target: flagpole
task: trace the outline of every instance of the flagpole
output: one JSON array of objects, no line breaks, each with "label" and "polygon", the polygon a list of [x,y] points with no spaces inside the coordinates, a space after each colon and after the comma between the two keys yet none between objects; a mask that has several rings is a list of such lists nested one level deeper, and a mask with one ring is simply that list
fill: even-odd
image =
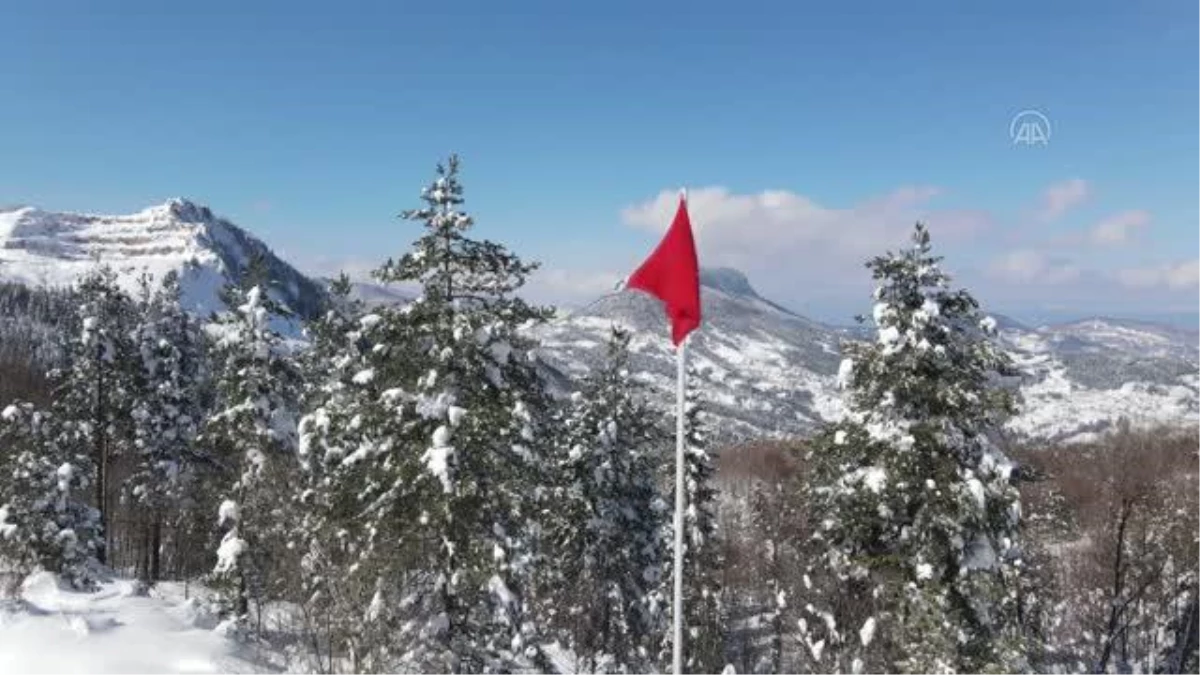
[{"label": "flagpole", "polygon": [[[685,497],[684,489],[685,485],[684,471],[686,384],[686,354],[687,336],[677,347],[677,383],[676,464],[674,529],[674,554],[673,649],[673,674],[681,675],[683,671],[683,567],[684,563],[683,544]],[[682,201],[686,204],[687,197],[685,188],[680,194]]]}]

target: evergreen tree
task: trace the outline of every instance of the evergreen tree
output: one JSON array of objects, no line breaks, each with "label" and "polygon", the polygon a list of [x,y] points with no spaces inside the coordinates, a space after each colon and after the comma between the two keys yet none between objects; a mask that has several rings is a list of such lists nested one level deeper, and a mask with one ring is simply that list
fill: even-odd
[{"label": "evergreen tree", "polygon": [[93,589],[96,583],[95,570],[101,532],[97,510],[87,505],[82,494],[87,488],[91,472],[89,453],[80,452],[79,425],[61,423],[50,413],[36,410],[31,404],[17,402],[6,407],[0,414],[0,478],[0,555],[22,572],[37,567],[56,573],[77,589]]},{"label": "evergreen tree", "polygon": [[[685,666],[688,672],[708,673],[720,671],[725,664],[722,595],[719,573],[723,563],[717,528],[718,491],[715,482],[715,457],[710,448],[709,432],[701,392],[698,387],[692,386],[686,392],[685,419],[685,451],[684,460],[686,511],[684,517],[684,582],[685,632]],[[673,557],[666,556],[663,578],[669,582],[673,574]],[[667,663],[672,646],[669,636],[663,643],[664,652],[659,661]],[[673,540],[672,521],[666,521],[664,538],[668,546]],[[689,365],[689,382],[701,381],[694,367]]]},{"label": "evergreen tree", "polygon": [[232,310],[223,315],[215,328],[218,363],[215,412],[207,421],[203,439],[222,462],[233,479],[218,512],[218,525],[224,529],[212,582],[221,590],[221,611],[232,630],[247,630],[251,599],[267,596],[273,585],[285,582],[273,566],[282,562],[288,526],[287,498],[295,473],[296,420],[299,392],[299,372],[280,335],[269,327],[275,306],[259,285],[246,288],[230,286],[225,294]]},{"label": "evergreen tree", "polygon": [[628,333],[614,328],[604,365],[586,379],[582,391],[574,395],[564,430],[566,452],[558,472],[564,478],[555,499],[557,516],[546,537],[557,558],[556,573],[549,582],[560,586],[560,592],[545,599],[554,604],[554,621],[587,672],[644,672],[659,657],[658,649],[666,624],[662,573],[666,551],[663,539],[665,506],[655,482],[656,466],[665,437],[659,426],[660,417],[634,390],[628,374]]},{"label": "evergreen tree", "polygon": [[424,224],[425,232],[400,260],[390,260],[375,273],[382,283],[411,283],[421,287],[421,296],[403,308],[383,307],[361,318],[336,376],[338,399],[311,413],[303,428],[309,461],[324,461],[334,512],[356,514],[341,523],[347,548],[355,552],[360,583],[376,590],[366,620],[375,627],[393,626],[390,650],[430,669],[463,671],[507,669],[522,652],[537,657],[525,605],[532,560],[548,405],[530,342],[521,329],[549,318],[549,311],[533,307],[514,295],[533,268],[498,244],[469,238],[472,219],[459,209],[463,201],[457,161],[453,156],[422,195],[425,206],[401,215]]},{"label": "evergreen tree", "polygon": [[[110,267],[104,266],[87,275],[78,285],[79,317],[78,333],[66,336],[66,367],[52,374],[57,382],[54,410],[57,418],[66,423],[78,424],[92,455],[89,467],[96,473],[91,481],[94,491],[93,499],[99,513],[99,525],[106,539],[109,526],[110,471],[113,460],[131,448],[133,435],[131,425],[135,371],[131,333],[137,319],[133,300],[118,286],[115,273]],[[102,541],[97,553],[100,562],[106,561],[107,546]]]},{"label": "evergreen tree", "polygon": [[949,290],[949,280],[930,251],[929,233],[918,223],[911,248],[871,260],[868,265],[879,285],[874,294],[877,341],[847,345],[840,376],[847,390],[848,419],[830,427],[811,443],[807,458],[813,469],[811,495],[816,539],[822,547],[823,607],[809,606],[802,634],[819,669],[925,672],[1020,670],[1025,666],[1015,609],[1021,553],[1018,544],[1019,501],[1012,479],[1013,466],[994,444],[995,432],[1015,408],[1012,395],[995,378],[1012,372],[1006,356],[987,339],[996,322],[979,314],[977,303],[966,290]]},{"label": "evergreen tree", "polygon": [[133,330],[133,346],[141,367],[132,404],[132,417],[137,454],[133,471],[125,483],[125,494],[131,502],[141,507],[146,517],[147,559],[140,565],[143,580],[151,584],[160,578],[162,531],[167,513],[179,507],[188,496],[188,490],[196,476],[197,454],[195,442],[205,415],[203,404],[206,367],[202,336],[198,324],[181,306],[178,275],[171,271],[164,278],[160,287],[152,293],[144,281],[144,299],[139,313],[142,321]]},{"label": "evergreen tree", "polygon": [[364,435],[363,415],[372,409],[365,377],[354,377],[366,371],[363,330],[374,325],[380,316],[365,313],[362,304],[352,299],[349,279],[343,274],[331,284],[323,314],[305,329],[312,343],[301,360],[306,379],[303,400],[304,415],[299,422],[299,454],[304,488],[297,497],[295,539],[301,545],[301,598],[309,631],[313,636],[315,669],[329,672],[336,657],[348,656],[353,672],[387,671],[394,636],[402,627],[391,619],[385,602],[397,596],[377,592],[385,561],[363,546],[371,518],[360,518],[364,505],[359,499],[360,491],[371,489],[367,463],[353,449],[370,447],[370,437]]}]

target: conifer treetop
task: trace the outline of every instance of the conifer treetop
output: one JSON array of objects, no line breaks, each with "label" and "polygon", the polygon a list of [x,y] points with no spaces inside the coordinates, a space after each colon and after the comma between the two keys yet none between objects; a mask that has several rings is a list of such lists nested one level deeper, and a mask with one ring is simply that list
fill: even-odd
[{"label": "conifer treetop", "polygon": [[912,233],[912,247],[873,258],[867,264],[878,284],[873,295],[875,302],[871,318],[877,330],[874,343],[852,343],[846,346],[847,357],[840,370],[843,387],[848,388],[850,411],[871,418],[887,417],[896,421],[948,423],[971,435],[982,432],[984,426],[997,426],[1016,411],[1012,392],[996,387],[996,378],[1014,373],[1010,360],[988,337],[995,333],[995,320],[980,313],[978,302],[966,289],[951,289],[951,277],[939,266],[943,258],[932,254],[929,231],[919,222]]},{"label": "conifer treetop", "polygon": [[[467,235],[474,222],[472,217],[459,208],[464,203],[463,188],[458,178],[460,164],[457,155],[451,155],[447,162],[437,166],[435,179],[420,193],[425,206],[400,213],[403,219],[423,222],[426,231],[398,261],[390,259],[373,275],[383,283],[416,282],[423,287],[424,302],[448,306],[488,304],[503,299],[523,286],[527,276],[539,267],[537,263],[526,263],[501,245],[490,241],[472,239]],[[524,319],[546,318],[548,311],[530,307],[521,302],[513,306]]]}]

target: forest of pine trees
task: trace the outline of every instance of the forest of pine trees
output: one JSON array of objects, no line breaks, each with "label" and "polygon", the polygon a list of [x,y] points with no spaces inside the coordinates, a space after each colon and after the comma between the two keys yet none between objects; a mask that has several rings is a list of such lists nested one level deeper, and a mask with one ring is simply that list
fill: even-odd
[{"label": "forest of pine trees", "polygon": [[[133,576],[147,589],[166,579],[201,585],[228,638],[260,645],[288,642],[314,672],[546,672],[567,653],[576,672],[662,672],[670,667],[673,421],[629,373],[630,334],[614,326],[603,361],[562,396],[551,390],[531,330],[553,314],[522,299],[521,288],[536,267],[498,243],[474,238],[456,157],[449,158],[403,218],[417,226],[413,245],[375,271],[377,281],[419,287],[412,303],[368,308],[353,299],[348,278],[336,279],[300,342],[274,329],[293,310],[283,305],[260,258],[223,292],[226,309],[209,318],[184,312],[174,274],[127,294],[103,265],[63,297],[0,286],[0,307],[44,305],[53,344],[31,335],[0,344],[0,571],[11,594],[33,570],[46,569],[77,589],[91,591],[112,575]],[[809,439],[718,448],[702,391],[691,390],[686,413],[685,647],[687,672],[1197,672],[1200,668],[1195,435],[1127,430],[1080,449],[1013,447],[1000,431],[1019,404],[1009,383],[1012,367],[990,338],[996,327],[968,291],[954,288],[919,223],[907,248],[872,259],[874,340],[846,343],[840,377],[848,414]],[[290,607],[285,625],[262,618],[273,605]]]}]

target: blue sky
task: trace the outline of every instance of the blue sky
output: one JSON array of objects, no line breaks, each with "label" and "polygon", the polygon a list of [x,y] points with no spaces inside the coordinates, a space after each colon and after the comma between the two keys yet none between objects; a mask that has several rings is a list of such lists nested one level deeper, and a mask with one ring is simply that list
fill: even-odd
[{"label": "blue sky", "polygon": [[[987,303],[1005,312],[1132,313],[1196,312],[1198,235],[1197,8],[1195,2],[723,2],[719,3],[401,2],[111,3],[8,0],[0,47],[0,203],[28,203],[55,210],[128,213],[177,195],[200,201],[252,231],[305,270],[364,269],[407,245],[415,231],[394,215],[413,204],[434,163],[451,150],[462,154],[468,202],[481,232],[546,265],[532,292],[550,301],[572,303],[596,294],[639,262],[667,223],[660,192],[689,185],[703,263],[742,266],[766,295],[827,319],[860,312],[867,300],[861,258],[897,243],[918,216],[926,219],[952,270]],[[1042,112],[1052,124],[1045,146],[1014,145],[1009,121],[1025,108]]]}]

